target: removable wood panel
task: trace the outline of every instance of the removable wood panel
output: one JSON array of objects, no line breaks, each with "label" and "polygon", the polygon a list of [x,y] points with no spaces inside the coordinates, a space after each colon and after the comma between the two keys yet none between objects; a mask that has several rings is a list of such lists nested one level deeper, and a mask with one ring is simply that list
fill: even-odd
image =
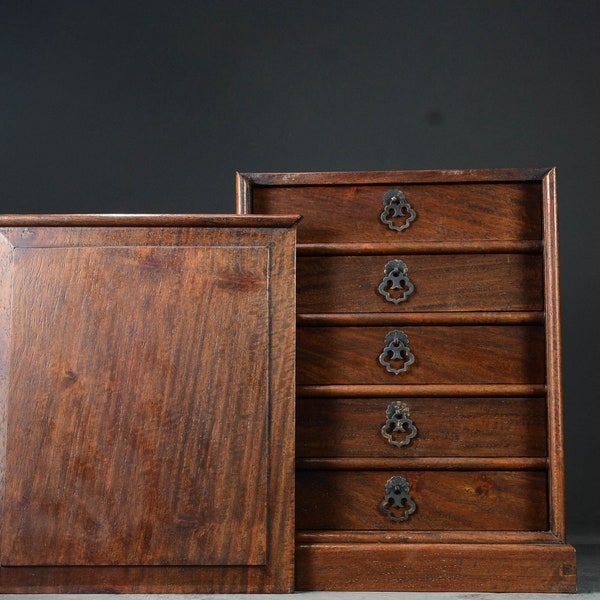
[{"label": "removable wood panel", "polygon": [[[284,180],[274,187],[257,185],[253,188],[252,212],[259,214],[284,214],[297,212],[304,217],[298,232],[298,243],[397,242],[443,240],[537,240],[542,238],[542,220],[540,202],[541,186],[539,182],[487,183],[472,185],[463,183],[447,184],[425,184],[394,183],[391,173],[389,185],[285,185]],[[379,220],[383,209],[383,196],[389,189],[401,189],[417,216],[408,229],[400,232],[391,230]]]},{"label": "removable wood panel", "polygon": [[[298,313],[337,313],[388,312],[393,313],[425,311],[543,311],[543,273],[541,256],[526,254],[491,254],[409,255],[399,254],[375,256],[327,256],[298,258]],[[415,288],[402,302],[394,304],[378,291],[384,279],[384,266],[393,259],[399,259],[406,265],[410,282]],[[403,298],[403,290],[391,290],[389,284],[382,288],[394,299]]]},{"label": "removable wood panel", "polygon": [[[460,531],[465,530],[496,531],[544,531],[548,529],[547,495],[547,477],[545,472],[531,471],[336,471],[300,471],[296,472],[297,492],[296,528],[302,530],[419,530]],[[416,504],[416,511],[406,521],[397,523],[390,520],[378,509],[385,496],[385,484],[392,476],[403,476],[410,483],[410,496]]]},{"label": "removable wood panel", "polygon": [[[397,398],[297,398],[297,457],[420,457],[433,456],[494,457],[545,456],[547,451],[545,399],[537,397],[527,398],[398,398],[410,409],[410,418],[418,432],[408,445],[400,447],[391,446],[381,432],[386,422],[386,408]],[[406,435],[398,433],[391,437],[397,441],[405,441]]]},{"label": "removable wood panel", "polygon": [[[232,348],[266,347],[268,343],[267,248],[97,248],[16,249],[14,261],[12,325],[13,331],[9,393],[6,481],[1,560],[3,565],[240,564],[264,564],[266,549],[266,430],[268,354],[232,353]],[[241,422],[254,443],[241,445],[235,433]],[[240,277],[245,278],[244,304],[236,303]],[[257,526],[250,536],[231,535],[246,528],[247,522]],[[235,361],[235,369],[230,369],[227,360]],[[242,273],[231,265],[244,265]]]},{"label": "removable wood panel", "polygon": [[0,587],[4,591],[59,592],[127,591],[132,592],[178,592],[291,591],[293,507],[285,493],[293,481],[293,436],[289,436],[293,407],[294,219],[241,219],[199,218],[187,228],[172,227],[178,217],[157,217],[158,227],[116,227],[105,226],[77,227],[86,217],[66,218],[65,227],[14,227],[3,230],[1,359],[5,432]]},{"label": "removable wood panel", "polygon": [[[540,326],[483,326],[409,327],[299,327],[297,333],[297,384],[408,384],[545,383],[544,361],[544,328]],[[405,332],[409,339],[409,347],[414,356],[414,363],[404,372],[396,375],[387,371],[378,361],[384,349],[384,339],[388,332],[396,329]]]}]

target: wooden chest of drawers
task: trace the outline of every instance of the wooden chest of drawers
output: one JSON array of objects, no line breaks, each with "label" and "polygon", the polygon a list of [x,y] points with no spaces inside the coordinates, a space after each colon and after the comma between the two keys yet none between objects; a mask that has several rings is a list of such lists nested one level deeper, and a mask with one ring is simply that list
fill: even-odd
[{"label": "wooden chest of drawers", "polygon": [[293,445],[294,393],[295,219],[290,217],[146,216],[0,216],[0,452],[2,507],[0,514],[0,592],[171,592],[289,592],[293,586]]},{"label": "wooden chest of drawers", "polygon": [[296,588],[310,590],[575,591],[575,550],[565,542],[556,196],[554,169],[417,172],[238,174],[238,212],[261,214],[296,213],[302,215],[297,244],[297,325]]}]

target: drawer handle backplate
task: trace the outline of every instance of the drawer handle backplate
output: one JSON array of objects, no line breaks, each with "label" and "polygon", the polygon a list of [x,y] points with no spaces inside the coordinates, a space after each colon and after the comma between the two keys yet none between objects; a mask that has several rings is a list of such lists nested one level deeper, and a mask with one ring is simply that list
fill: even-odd
[{"label": "drawer handle backplate", "polygon": [[[407,480],[399,476],[394,476],[388,480],[385,486],[385,497],[380,506],[380,511],[389,519],[394,522],[403,522],[409,519],[412,514],[416,511],[416,504],[409,495],[410,486]],[[391,509],[405,510],[398,517]]]},{"label": "drawer handle backplate", "polygon": [[[384,277],[378,288],[378,292],[389,302],[396,304],[406,301],[408,297],[414,290],[414,285],[410,280],[408,274],[408,267],[402,260],[391,260],[384,266]],[[398,291],[398,294],[391,295],[390,291]]]},{"label": "drawer handle backplate", "polygon": [[[390,230],[401,231],[408,228],[410,224],[416,217],[416,213],[407,200],[405,195],[401,190],[393,189],[388,191],[384,194],[383,201],[384,208],[380,218],[382,223],[388,226]],[[395,224],[392,220],[393,218],[402,219],[403,223],[399,225]]]},{"label": "drawer handle backplate", "polygon": [[[398,447],[402,447],[408,445],[418,432],[416,427],[410,418],[410,414],[409,407],[404,403],[400,401],[395,401],[386,408],[386,422],[381,429],[382,436],[387,440],[389,444]],[[404,433],[404,438],[399,440],[395,438]]]},{"label": "drawer handle backplate", "polygon": [[[379,357],[380,364],[384,366],[388,372],[396,375],[406,371],[410,365],[414,364],[415,358],[409,347],[409,341],[407,335],[400,330],[393,330],[388,333],[384,340],[384,348]],[[402,361],[402,365],[397,369],[392,366],[391,361]]]}]

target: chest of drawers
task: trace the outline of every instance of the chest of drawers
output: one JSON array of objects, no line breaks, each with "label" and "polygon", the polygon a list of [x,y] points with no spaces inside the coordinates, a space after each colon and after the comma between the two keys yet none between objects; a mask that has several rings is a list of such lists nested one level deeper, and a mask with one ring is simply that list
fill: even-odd
[{"label": "chest of drawers", "polygon": [[0,592],[91,592],[166,593],[290,592],[293,586],[293,439],[294,397],[295,217],[256,217],[180,215],[0,216],[0,457],[2,506],[0,512]]},{"label": "chest of drawers", "polygon": [[297,244],[297,431],[296,464],[296,588],[306,590],[575,591],[575,554],[565,540],[557,226],[554,170],[501,170],[468,171],[238,174],[238,212],[260,214],[301,213]]}]

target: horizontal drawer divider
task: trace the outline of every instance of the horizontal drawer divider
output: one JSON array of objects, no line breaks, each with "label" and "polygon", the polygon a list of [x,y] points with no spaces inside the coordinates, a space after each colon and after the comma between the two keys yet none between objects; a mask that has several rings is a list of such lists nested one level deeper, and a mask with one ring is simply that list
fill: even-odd
[{"label": "horizontal drawer divider", "polygon": [[510,471],[533,470],[545,470],[548,464],[547,457],[502,457],[480,458],[445,457],[409,458],[395,457],[391,458],[296,458],[296,468],[300,470],[390,470],[445,470],[468,471]]},{"label": "horizontal drawer divider", "polygon": [[409,313],[405,312],[397,313],[355,313],[341,314],[337,313],[325,314],[297,314],[297,326],[379,326],[412,325],[500,325],[523,324],[540,324],[544,322],[545,316],[544,311],[516,312],[431,312]]},{"label": "horizontal drawer divider", "polygon": [[343,255],[376,255],[399,254],[407,255],[414,254],[442,254],[475,253],[479,254],[492,253],[534,253],[542,251],[544,243],[540,240],[483,241],[437,242],[404,242],[382,243],[378,242],[362,243],[299,243],[296,247],[298,256],[317,256],[326,255],[330,256]]},{"label": "horizontal drawer divider", "polygon": [[484,385],[442,384],[422,384],[420,385],[297,385],[296,390],[296,397],[343,397],[347,398],[358,397],[534,397],[545,396],[547,386],[539,384],[492,384]]},{"label": "horizontal drawer divider", "polygon": [[402,543],[522,543],[558,543],[559,541],[553,533],[542,531],[527,531],[521,532],[507,531],[370,531],[342,530],[338,531],[326,530],[301,530],[296,532],[296,543]]}]

